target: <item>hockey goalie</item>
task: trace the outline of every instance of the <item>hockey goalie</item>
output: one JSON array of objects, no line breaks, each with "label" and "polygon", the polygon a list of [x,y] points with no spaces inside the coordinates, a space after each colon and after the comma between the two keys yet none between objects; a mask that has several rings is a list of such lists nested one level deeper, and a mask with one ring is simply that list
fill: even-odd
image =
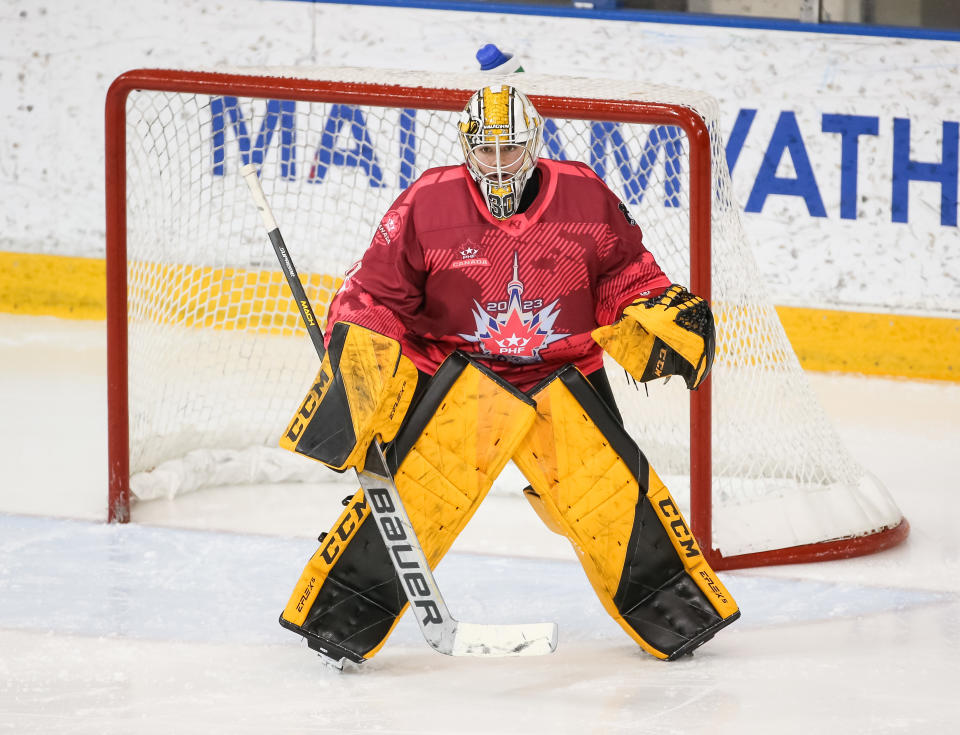
[{"label": "hockey goalie", "polygon": [[[628,210],[586,164],[539,159],[542,120],[527,96],[511,86],[488,86],[471,95],[457,126],[465,163],[428,170],[397,199],[383,217],[362,260],[350,272],[329,307],[326,353],[313,388],[283,435],[282,446],[340,470],[363,467],[371,441],[380,442],[429,566],[436,566],[470,518],[506,463],[512,459],[529,483],[524,494],[547,526],[568,538],[605,609],[638,645],[657,658],[672,660],[690,652],[740,616],[737,605],[709,567],[669,492],[624,428],[603,368],[604,350],[640,382],[678,375],[694,391],[710,372],[716,342],[709,304],[673,282],[661,271]],[[409,602],[361,491],[344,501],[345,509],[305,568],[279,621],[333,661],[364,662],[381,649]]]}]

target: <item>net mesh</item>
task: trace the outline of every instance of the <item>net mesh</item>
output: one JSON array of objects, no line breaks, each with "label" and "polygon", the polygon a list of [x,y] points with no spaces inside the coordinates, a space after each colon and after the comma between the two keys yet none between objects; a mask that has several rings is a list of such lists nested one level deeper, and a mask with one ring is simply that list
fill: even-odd
[{"label": "net mesh", "polygon": [[[167,496],[206,485],[260,482],[329,480],[333,473],[316,464],[272,448],[311,384],[318,362],[238,169],[250,161],[260,166],[262,186],[320,319],[343,274],[361,256],[382,216],[399,193],[428,167],[461,163],[453,112],[387,107],[144,90],[131,93],[127,102],[127,185],[128,365],[132,491],[140,498]],[[883,488],[851,458],[818,404],[779,322],[743,233],[726,166],[715,101],[703,94],[666,88],[528,75],[511,79],[529,95],[654,101],[694,108],[705,120],[712,139],[712,304],[718,325],[717,355],[713,370],[713,501],[715,546],[728,555],[867,534],[897,523],[902,516]],[[553,117],[546,124],[542,156],[588,162],[623,200],[643,230],[645,243],[674,282],[690,283],[690,146],[682,129],[670,125]],[[682,504],[689,489],[690,428],[687,392],[681,379],[638,387],[612,362],[607,368],[629,432]],[[320,69],[316,78],[473,90],[492,80],[476,75],[449,76]],[[523,484],[507,475],[498,487],[517,492]],[[585,118],[583,110],[571,109],[572,118]]]}]

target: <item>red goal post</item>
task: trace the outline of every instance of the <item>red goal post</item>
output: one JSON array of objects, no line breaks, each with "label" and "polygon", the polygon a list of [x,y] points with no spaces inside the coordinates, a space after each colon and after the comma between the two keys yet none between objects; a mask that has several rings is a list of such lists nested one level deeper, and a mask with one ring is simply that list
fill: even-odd
[{"label": "red goal post", "polygon": [[[202,99],[286,100],[309,105],[337,105],[370,111],[391,108],[452,113],[460,111],[471,93],[492,79],[478,75],[424,75],[396,72],[353,73],[337,69],[325,79],[321,70],[308,77],[262,74],[141,69],[128,72],[117,78],[108,91],[105,114],[109,457],[108,520],[123,523],[130,519],[131,471],[150,471],[152,467],[131,468],[131,413],[141,409],[130,402],[131,369],[139,381],[142,371],[131,364],[129,330],[136,320],[129,309],[128,292],[134,262],[149,263],[153,269],[166,267],[163,252],[131,255],[128,250],[128,217],[139,204],[127,184],[134,175],[128,159],[133,134],[153,134],[154,128],[176,125],[183,112],[156,112],[156,119],[130,119],[141,113],[130,97],[150,92]],[[731,210],[729,188],[718,190],[718,176],[727,176],[725,162],[717,159],[721,146],[716,120],[707,119],[697,104],[637,97],[624,82],[615,88],[630,92],[621,96],[589,95],[590,89],[605,90],[610,86],[579,79],[579,94],[562,95],[563,81],[526,75],[518,80],[544,118],[607,124],[594,130],[626,130],[628,126],[657,126],[684,131],[685,232],[669,239],[683,239],[688,259],[688,273],[673,273],[674,280],[686,280],[692,291],[712,301],[715,276],[711,262],[718,219],[717,202]],[[907,535],[908,525],[893,507],[882,521],[873,520],[846,536],[759,550],[728,552],[714,545],[713,422],[712,378],[689,396],[689,450],[689,514],[692,530],[714,568],[723,569],[850,556],[875,551],[895,544]],[[176,163],[166,178],[195,178]],[[143,149],[167,152],[174,144],[144,145]],[[723,363],[723,335],[722,309],[718,318],[721,334],[719,363]],[[303,245],[288,236],[293,254]],[[354,244],[359,254],[367,243],[361,240]],[[780,370],[779,345],[774,370]],[[772,310],[766,305],[759,307],[763,315]],[[229,161],[237,178],[238,163]],[[643,229],[646,219],[634,215]],[[656,256],[658,243],[648,243]],[[199,317],[188,325],[196,331]],[[279,435],[283,423],[272,428]]]}]

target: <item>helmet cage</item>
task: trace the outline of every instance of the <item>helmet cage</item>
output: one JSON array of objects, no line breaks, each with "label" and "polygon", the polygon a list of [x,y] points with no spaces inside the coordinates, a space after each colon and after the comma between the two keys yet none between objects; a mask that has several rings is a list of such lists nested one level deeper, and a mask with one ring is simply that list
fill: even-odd
[{"label": "helmet cage", "polygon": [[479,187],[489,210],[497,219],[506,219],[516,212],[524,187],[535,169],[542,141],[542,121],[529,99],[513,87],[499,85],[484,88],[472,95],[460,118],[459,136],[467,168]]}]

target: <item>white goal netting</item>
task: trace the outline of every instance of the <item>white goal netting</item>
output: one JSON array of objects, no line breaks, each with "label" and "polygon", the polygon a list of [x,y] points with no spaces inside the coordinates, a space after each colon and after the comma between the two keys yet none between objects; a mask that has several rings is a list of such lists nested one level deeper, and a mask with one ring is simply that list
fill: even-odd
[{"label": "white goal netting", "polygon": [[[238,170],[246,162],[258,163],[266,193],[315,309],[321,316],[342,275],[367,247],[379,220],[402,189],[429,167],[461,162],[452,112],[416,109],[417,87],[473,90],[491,81],[490,76],[398,73],[341,69],[313,71],[310,78],[397,85],[410,90],[410,107],[307,101],[282,96],[265,77],[262,97],[182,91],[133,91],[127,100],[127,298],[131,489],[141,499],[175,494],[207,485],[331,480],[334,472],[273,447],[311,383],[318,363]],[[778,319],[743,234],[726,167],[715,102],[704,94],[627,83],[524,75],[510,79],[528,94],[569,99],[569,112],[550,115],[543,156],[588,162],[622,198],[643,230],[647,246],[674,281],[690,284],[690,144],[681,128],[661,122],[625,122],[593,117],[576,104],[579,99],[643,100],[695,109],[706,121],[712,148],[712,304],[718,323],[718,352],[713,371],[712,494],[714,544],[725,556],[866,535],[897,524],[902,515],[881,485],[850,457],[814,397]],[[612,363],[608,370],[629,431],[681,503],[688,492],[690,457],[689,397],[681,379],[637,387]],[[497,488],[519,492],[519,481],[508,475]]]}]

